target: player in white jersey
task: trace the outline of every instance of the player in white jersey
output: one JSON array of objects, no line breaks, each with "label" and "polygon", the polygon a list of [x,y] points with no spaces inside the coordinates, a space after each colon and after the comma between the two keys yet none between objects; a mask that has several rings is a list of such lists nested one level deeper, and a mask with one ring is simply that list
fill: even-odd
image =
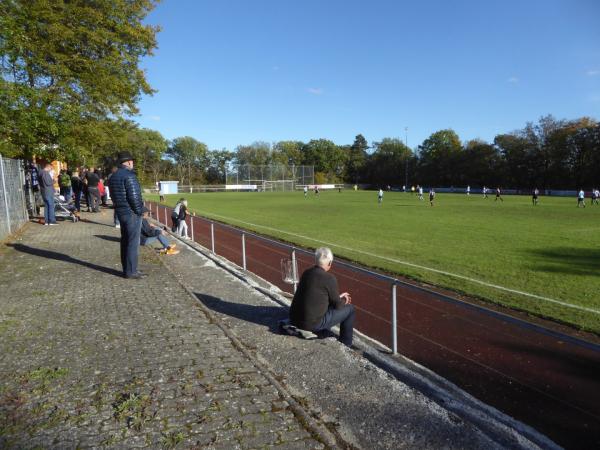
[{"label": "player in white jersey", "polygon": [[421,186],[419,186],[418,191],[419,200],[423,201],[424,200],[423,195],[423,187]]},{"label": "player in white jersey", "polygon": [[469,184],[466,189],[466,195],[469,196],[470,196],[470,193],[471,189]]},{"label": "player in white jersey", "polygon": [[429,199],[431,207],[432,206],[434,206],[435,192],[433,188],[430,188],[429,195]]},{"label": "player in white jersey", "polygon": [[578,208],[582,206],[584,209],[585,207],[585,194],[583,190],[581,189],[578,194],[578,201],[577,206]]},{"label": "player in white jersey", "polygon": [[307,197],[308,189],[308,187],[306,186],[304,186],[303,193],[304,193],[304,197]]},{"label": "player in white jersey", "polygon": [[378,192],[378,202],[381,206],[383,199],[383,190],[380,188]]}]

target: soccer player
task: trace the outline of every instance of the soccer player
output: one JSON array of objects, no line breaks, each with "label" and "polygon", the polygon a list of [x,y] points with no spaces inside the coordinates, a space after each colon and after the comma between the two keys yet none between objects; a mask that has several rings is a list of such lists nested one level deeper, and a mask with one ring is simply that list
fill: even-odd
[{"label": "soccer player", "polygon": [[434,206],[435,191],[432,187],[429,192],[429,197],[430,205],[433,206]]},{"label": "soccer player", "polygon": [[578,208],[582,206],[584,209],[585,207],[585,194],[583,190],[581,188],[578,194],[578,199],[577,206]]},{"label": "soccer player", "polygon": [[593,205],[594,204],[598,205],[599,203],[600,192],[597,188],[593,188],[595,189],[592,189],[592,200],[591,204]]},{"label": "soccer player", "polygon": [[537,206],[538,202],[539,191],[536,186],[533,191],[532,194],[532,202],[534,206]]},{"label": "soccer player", "polygon": [[314,192],[316,196],[319,196],[319,186],[317,185],[315,185]]},{"label": "soccer player", "polygon": [[420,201],[422,201],[424,200],[423,195],[423,188],[422,186],[418,186],[418,196]]},{"label": "soccer player", "polygon": [[485,186],[484,185],[482,190],[483,194],[483,198],[486,199],[488,198],[487,192],[488,194],[488,188]]},{"label": "soccer player", "polygon": [[498,199],[502,201],[503,203],[503,200],[501,196],[501,191],[499,187],[497,187],[496,190],[496,196],[495,201],[499,200]]},{"label": "soccer player", "polygon": [[308,190],[307,186],[304,186],[303,192],[304,194],[305,199],[307,196]]},{"label": "soccer player", "polygon": [[383,199],[383,191],[380,187],[378,194],[378,202],[381,206]]},{"label": "soccer player", "polygon": [[466,189],[466,195],[469,196],[470,196],[470,189],[471,191],[470,186],[469,184]]}]

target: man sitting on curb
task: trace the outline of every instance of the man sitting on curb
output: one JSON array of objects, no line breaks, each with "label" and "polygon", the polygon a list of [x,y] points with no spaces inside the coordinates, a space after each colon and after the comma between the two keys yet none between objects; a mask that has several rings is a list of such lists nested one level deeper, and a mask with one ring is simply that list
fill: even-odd
[{"label": "man sitting on curb", "polygon": [[315,259],[316,265],[303,273],[290,307],[290,320],[283,322],[281,326],[288,334],[299,335],[305,338],[311,338],[318,337],[312,333],[329,331],[334,325],[340,324],[340,342],[349,347],[353,344],[353,327],[355,312],[350,295],[346,292],[339,294],[336,278],[328,272],[331,268],[333,260],[333,254],[329,248],[323,247],[315,250]]},{"label": "man sitting on curb", "polygon": [[163,248],[160,253],[171,255],[178,254],[179,250],[175,249],[176,244],[171,244],[170,245],[166,237],[166,232],[157,226],[150,224],[148,220],[149,216],[149,209],[145,206],[142,210],[142,220],[140,240],[141,245],[149,245],[157,240],[162,244]]}]

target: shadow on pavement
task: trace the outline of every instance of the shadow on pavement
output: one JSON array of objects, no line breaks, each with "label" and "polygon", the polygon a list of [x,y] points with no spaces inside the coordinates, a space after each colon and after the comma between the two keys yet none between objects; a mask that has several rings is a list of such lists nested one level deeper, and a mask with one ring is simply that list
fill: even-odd
[{"label": "shadow on pavement", "polygon": [[21,244],[7,244],[8,247],[11,247],[18,251],[29,254],[42,257],[81,265],[88,268],[109,274],[121,277],[123,273],[114,269],[102,266],[75,258],[65,254],[47,250],[31,247]]},{"label": "shadow on pavement", "polygon": [[249,322],[268,327],[270,331],[279,334],[279,331],[277,322],[288,317],[288,309],[283,307],[267,306],[258,306],[229,302],[219,298],[206,294],[195,292],[194,295],[207,307],[216,312]]},{"label": "shadow on pavement", "polygon": [[119,242],[121,241],[120,237],[104,235],[95,235],[93,236],[107,241],[115,242]]}]

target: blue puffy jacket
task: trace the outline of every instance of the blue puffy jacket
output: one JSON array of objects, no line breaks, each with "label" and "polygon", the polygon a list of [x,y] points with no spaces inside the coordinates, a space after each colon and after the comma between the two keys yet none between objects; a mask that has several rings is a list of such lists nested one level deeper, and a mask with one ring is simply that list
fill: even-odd
[{"label": "blue puffy jacket", "polygon": [[110,195],[114,206],[118,215],[133,214],[140,216],[142,215],[143,203],[141,189],[138,181],[133,171],[128,169],[122,165],[110,178],[109,183]]}]

